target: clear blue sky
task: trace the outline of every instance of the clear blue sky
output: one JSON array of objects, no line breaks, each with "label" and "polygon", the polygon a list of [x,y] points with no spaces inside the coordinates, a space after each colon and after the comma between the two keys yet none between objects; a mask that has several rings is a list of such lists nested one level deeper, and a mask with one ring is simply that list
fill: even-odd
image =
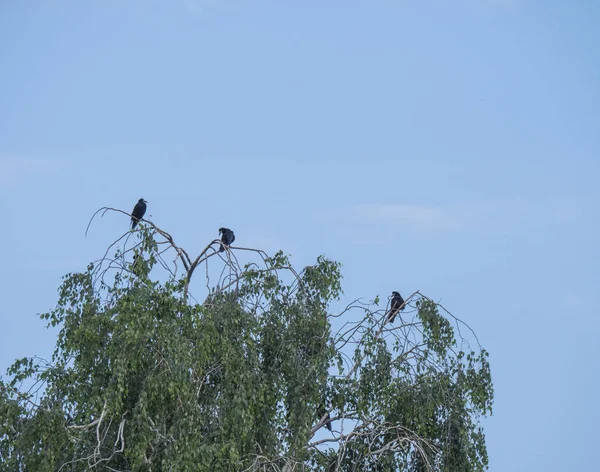
[{"label": "clear blue sky", "polygon": [[343,263],[345,298],[386,296],[395,288],[406,295],[418,289],[441,302],[473,327],[490,354],[496,391],[495,415],[485,422],[492,472],[594,470],[597,466],[600,330],[598,315],[600,105],[600,2],[594,0],[314,1],[171,0],[157,1],[3,1],[0,6],[0,239],[4,253],[0,281],[0,372],[16,357],[35,354],[50,356],[55,337],[35,315],[54,306],[61,275],[85,268],[128,223],[114,214],[96,222],[86,239],[83,232],[92,213],[104,204],[130,210],[140,196],[149,201],[148,215],[194,253],[226,226],[234,228],[240,245],[286,250],[298,265],[309,264],[322,253]]}]

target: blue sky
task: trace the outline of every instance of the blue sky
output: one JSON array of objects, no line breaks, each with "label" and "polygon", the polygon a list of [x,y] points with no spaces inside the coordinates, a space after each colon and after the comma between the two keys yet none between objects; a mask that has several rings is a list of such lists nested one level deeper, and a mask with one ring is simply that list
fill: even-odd
[{"label": "blue sky", "polygon": [[148,214],[191,252],[198,252],[224,225],[235,229],[239,245],[285,250],[302,267],[322,253],[343,263],[345,300],[420,289],[471,325],[490,354],[496,391],[495,415],[485,421],[492,472],[594,470],[600,388],[596,373],[599,354],[598,283],[600,108],[600,3],[594,1],[472,0],[287,2],[224,0],[62,2],[5,0],[0,6],[0,211],[4,224],[0,236],[4,254],[0,282],[0,372],[16,357],[35,354],[50,356],[55,337],[35,315],[54,306],[61,275],[86,268],[128,223],[114,214],[96,221],[86,239],[83,232],[92,213],[103,205],[130,210],[140,196],[148,200]]}]

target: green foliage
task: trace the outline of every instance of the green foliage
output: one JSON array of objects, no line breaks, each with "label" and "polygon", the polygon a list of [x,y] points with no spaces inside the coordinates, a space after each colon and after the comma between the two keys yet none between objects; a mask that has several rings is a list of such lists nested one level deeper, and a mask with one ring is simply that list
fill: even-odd
[{"label": "green foliage", "polygon": [[[316,470],[436,470],[464,472],[485,470],[488,459],[478,417],[492,412],[493,392],[487,352],[459,351],[452,323],[439,314],[437,304],[421,297],[413,320],[389,329],[384,311],[365,309],[363,320],[333,335],[329,305],[341,295],[339,264],[321,257],[297,275],[282,252],[234,272],[227,289],[211,287],[204,303],[190,303],[186,293],[191,272],[159,282],[150,278],[161,256],[153,234],[142,226],[131,264],[118,250],[113,260],[120,269],[112,273],[91,264],[85,272],[65,276],[56,308],[41,317],[60,329],[52,360],[20,359],[9,370],[10,381],[0,381],[0,471],[81,471]],[[24,381],[44,386],[38,398],[20,390]],[[334,435],[327,432],[322,421],[323,405],[333,421]],[[115,276],[110,285],[103,281],[109,272]]]}]

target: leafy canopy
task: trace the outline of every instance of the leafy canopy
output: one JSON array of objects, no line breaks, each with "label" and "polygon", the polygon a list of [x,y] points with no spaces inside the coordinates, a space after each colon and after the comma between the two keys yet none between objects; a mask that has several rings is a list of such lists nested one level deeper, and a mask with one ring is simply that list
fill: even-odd
[{"label": "leafy canopy", "polygon": [[[331,305],[341,296],[340,265],[321,256],[314,265],[297,272],[281,252],[270,258],[261,251],[233,249],[219,255],[210,245],[193,261],[167,234],[150,223],[142,224],[125,238],[124,248],[135,233],[138,238],[131,248],[117,251],[80,273],[67,274],[60,289],[57,307],[40,317],[60,328],[53,357],[48,361],[37,358],[18,359],[8,371],[10,380],[0,381],[0,471],[152,471],[247,470],[478,471],[488,468],[485,438],[477,419],[492,412],[493,391],[487,354],[483,348],[472,349],[460,333],[469,329],[418,291],[409,298],[410,305],[392,325],[387,321],[386,308],[356,300],[338,314],[331,314]],[[203,303],[192,297],[192,274],[204,273]],[[258,257],[241,268],[236,253]],[[175,264],[165,263],[165,251],[175,254]]]}]

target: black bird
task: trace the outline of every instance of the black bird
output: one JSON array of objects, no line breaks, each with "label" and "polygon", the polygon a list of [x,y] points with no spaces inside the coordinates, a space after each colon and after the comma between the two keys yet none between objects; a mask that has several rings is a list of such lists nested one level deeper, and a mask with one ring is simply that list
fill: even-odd
[{"label": "black bird", "polygon": [[143,256],[140,254],[134,254],[131,264],[131,272],[132,272],[139,277],[143,276],[143,275],[149,271],[149,267],[148,262],[144,260]]},{"label": "black bird", "polygon": [[136,204],[132,212],[131,224],[131,228],[134,229],[137,224],[143,217],[146,211],[147,207],[147,202],[141,197]]},{"label": "black bird", "polygon": [[325,423],[326,428],[331,432],[332,432],[331,418],[329,412],[326,411],[323,405],[319,405],[317,413],[319,417],[319,422],[324,415],[325,417],[324,421]]},{"label": "black bird", "polygon": [[228,228],[222,228],[224,227],[220,228],[219,227],[219,232],[221,235],[221,239],[222,243],[219,252],[223,252],[225,250],[225,246],[229,246],[234,242],[235,238],[235,236],[232,230]]},{"label": "black bird", "polygon": [[388,314],[388,320],[393,323],[398,312],[404,309],[404,305],[405,301],[401,296],[399,292],[393,290],[392,295],[391,306],[390,310]]}]

